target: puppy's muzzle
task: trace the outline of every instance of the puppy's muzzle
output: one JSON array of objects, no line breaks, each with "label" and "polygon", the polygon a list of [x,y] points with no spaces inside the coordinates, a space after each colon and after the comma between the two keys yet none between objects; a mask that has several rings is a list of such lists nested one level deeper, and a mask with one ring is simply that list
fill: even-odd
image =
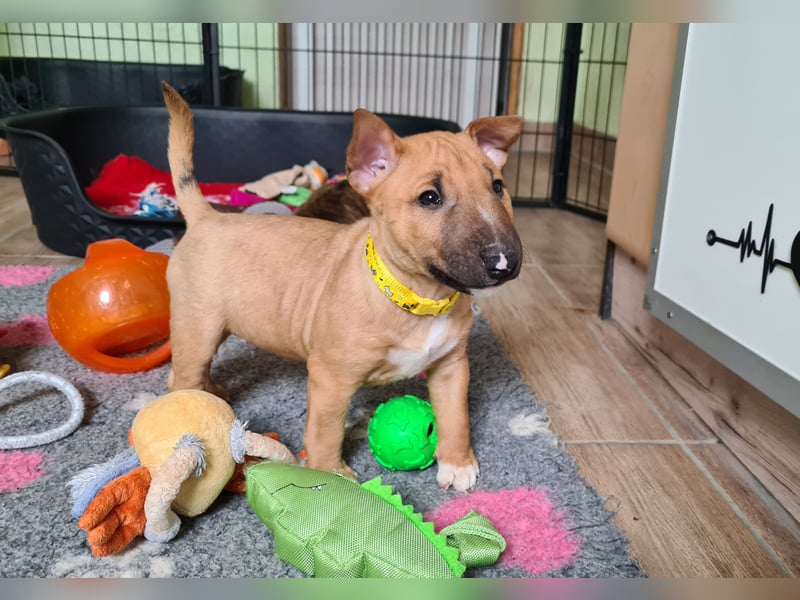
[{"label": "puppy's muzzle", "polygon": [[443,268],[433,265],[428,266],[429,273],[437,280],[459,291],[470,294],[477,290],[498,286],[518,276],[522,261],[522,246],[517,235],[513,234],[499,240],[495,237],[488,244],[481,240],[469,239],[458,242],[451,238],[447,240],[450,247],[446,249]]}]

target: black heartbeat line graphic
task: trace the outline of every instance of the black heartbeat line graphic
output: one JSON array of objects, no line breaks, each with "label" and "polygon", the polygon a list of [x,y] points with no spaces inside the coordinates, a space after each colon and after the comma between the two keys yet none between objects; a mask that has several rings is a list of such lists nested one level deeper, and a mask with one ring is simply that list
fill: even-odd
[{"label": "black heartbeat line graphic", "polygon": [[713,229],[708,231],[705,239],[710,247],[718,243],[739,249],[740,262],[753,255],[763,258],[761,285],[761,293],[764,294],[768,276],[778,267],[785,268],[791,270],[798,284],[800,285],[800,231],[796,235],[791,246],[790,262],[774,258],[775,242],[771,235],[774,204],[770,204],[768,211],[767,218],[760,244],[759,246],[753,236],[753,221],[749,222],[746,228],[741,229],[738,239],[734,241],[719,237]]}]

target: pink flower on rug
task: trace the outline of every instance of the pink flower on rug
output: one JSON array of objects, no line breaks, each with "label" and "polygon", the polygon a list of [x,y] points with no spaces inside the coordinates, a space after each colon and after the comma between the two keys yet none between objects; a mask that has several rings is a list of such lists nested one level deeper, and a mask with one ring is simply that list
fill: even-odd
[{"label": "pink flower on rug", "polygon": [[19,320],[8,323],[0,323],[0,344],[7,347],[12,347],[24,345],[36,345],[53,344],[55,340],[52,335],[46,318],[38,315],[23,315]]},{"label": "pink flower on rug", "polygon": [[56,271],[56,267],[48,266],[4,266],[0,268],[0,286],[5,287],[18,287],[37,284],[45,281]]},{"label": "pink flower on rug", "polygon": [[0,493],[6,493],[15,491],[36,480],[42,475],[42,471],[41,464],[43,460],[43,454],[36,452],[26,452],[18,451],[6,452],[0,452]]},{"label": "pink flower on rug", "polygon": [[510,490],[490,491],[479,491],[449,500],[425,515],[425,519],[433,522],[437,531],[459,519],[473,509],[489,519],[506,541],[507,547],[499,558],[498,565],[509,567],[520,567],[532,575],[551,572],[570,563],[576,556],[579,546],[579,539],[569,531],[564,511],[556,509],[544,490],[523,487]]}]

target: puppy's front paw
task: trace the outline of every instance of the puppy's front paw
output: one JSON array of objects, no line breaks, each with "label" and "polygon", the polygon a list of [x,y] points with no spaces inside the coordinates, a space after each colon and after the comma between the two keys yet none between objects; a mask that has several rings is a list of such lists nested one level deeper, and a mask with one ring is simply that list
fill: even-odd
[{"label": "puppy's front paw", "polygon": [[353,480],[358,481],[358,476],[356,472],[346,464],[342,463],[342,465],[336,468],[332,469],[333,471]]},{"label": "puppy's front paw", "polygon": [[445,489],[453,488],[458,491],[465,492],[470,490],[475,486],[479,472],[479,468],[477,462],[461,466],[456,466],[440,461],[437,476],[437,480],[440,486]]},{"label": "puppy's front paw", "polygon": [[321,462],[308,460],[304,462],[306,467],[319,470],[335,472],[353,480],[358,481],[357,473],[352,469],[343,461],[337,463],[331,462]]}]

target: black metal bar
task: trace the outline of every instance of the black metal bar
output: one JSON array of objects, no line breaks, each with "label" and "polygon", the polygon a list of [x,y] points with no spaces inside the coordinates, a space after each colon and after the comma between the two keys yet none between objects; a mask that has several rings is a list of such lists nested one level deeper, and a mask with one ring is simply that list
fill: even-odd
[{"label": "black metal bar", "polygon": [[614,260],[615,254],[615,245],[612,241],[608,240],[605,256],[599,313],[600,319],[607,320],[612,317],[613,291]]},{"label": "black metal bar", "polygon": [[507,113],[510,84],[510,62],[512,50],[513,34],[513,23],[503,23],[501,27],[500,53],[498,60],[498,82],[496,107],[495,112],[496,115],[503,115]]},{"label": "black metal bar", "polygon": [[[601,155],[600,160],[600,177],[597,185],[599,201],[602,205],[602,192],[605,179],[605,167],[608,147],[611,136],[609,130],[612,111],[612,94],[609,92],[606,108],[606,121]],[[614,43],[613,47],[612,60],[616,59],[619,43],[621,24],[617,24],[616,27]],[[612,64],[610,78],[609,89],[613,91],[617,66]],[[605,207],[600,206],[606,213],[608,209],[607,202],[611,199],[607,198]],[[612,158],[612,172],[613,170],[613,156]],[[613,139],[616,139],[616,134]]]},{"label": "black metal bar", "polygon": [[219,37],[218,24],[214,23],[202,23],[202,30],[203,54],[206,75],[204,99],[210,98],[212,106],[219,107],[221,103],[220,80],[219,47]]},{"label": "black metal bar", "polygon": [[563,54],[563,63],[558,118],[556,133],[551,201],[554,205],[561,206],[565,205],[570,160],[577,81],[581,45],[582,23],[571,23],[566,25],[566,29]]}]

